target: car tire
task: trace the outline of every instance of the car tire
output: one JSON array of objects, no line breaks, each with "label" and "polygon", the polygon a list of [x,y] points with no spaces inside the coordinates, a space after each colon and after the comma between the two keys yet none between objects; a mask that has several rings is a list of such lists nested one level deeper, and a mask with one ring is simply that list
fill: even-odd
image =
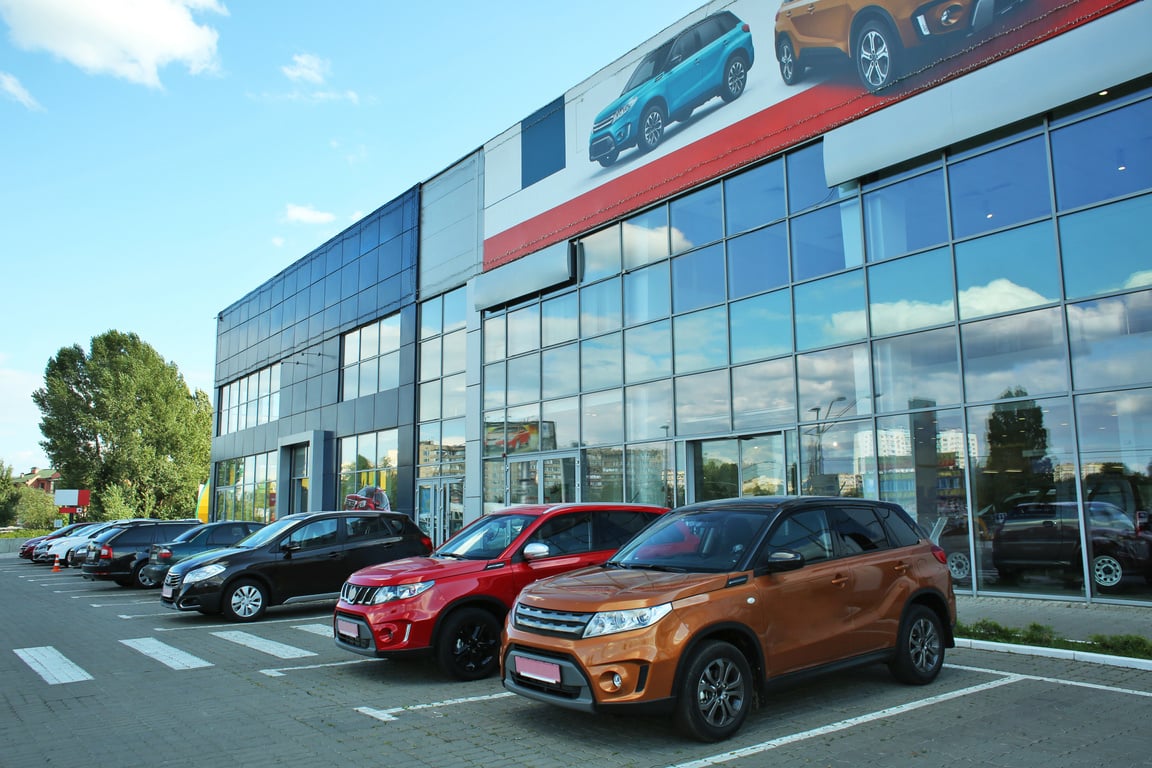
[{"label": "car tire", "polygon": [[133,584],[136,588],[145,589],[151,589],[159,586],[158,582],[144,575],[143,570],[147,562],[137,565],[133,572]]},{"label": "car tire", "polygon": [[222,613],[232,621],[247,622],[255,621],[262,617],[266,609],[268,600],[267,591],[260,583],[250,579],[241,579],[229,584],[223,592],[221,606]]},{"label": "car tire", "polygon": [[481,608],[462,608],[449,615],[440,633],[436,651],[438,663],[444,672],[457,680],[468,681],[478,680],[489,676],[495,672],[498,665],[501,627],[500,623],[492,613]]},{"label": "car tire", "polygon": [[943,665],[944,653],[944,640],[940,618],[934,611],[925,606],[916,604],[909,607],[902,620],[894,657],[889,663],[889,668],[894,677],[901,682],[912,685],[925,685],[936,679]]},{"label": "car tire", "polygon": [[958,582],[968,580],[972,574],[972,566],[970,557],[968,552],[955,551],[947,554],[947,567],[951,574],[954,581]]},{"label": "car tire", "polygon": [[723,641],[708,641],[695,652],[686,668],[676,703],[676,721],[678,726],[700,741],[713,742],[729,738],[741,727],[754,701],[754,689],[750,667],[745,657],[735,646]]},{"label": "car tire", "polygon": [[619,151],[615,149],[606,155],[599,157],[598,162],[604,167],[609,167],[615,163],[619,156]]},{"label": "car tire", "polygon": [[882,21],[874,19],[863,24],[856,36],[852,47],[854,60],[859,77],[868,90],[875,93],[891,86],[898,76],[901,56],[901,44],[898,37],[888,24]]},{"label": "car tire", "polygon": [[790,86],[796,84],[801,80],[804,68],[800,65],[795,48],[790,38],[786,35],[782,35],[777,44],[777,56],[781,77],[784,83]]},{"label": "car tire", "polygon": [[662,140],[667,124],[667,119],[664,108],[658,104],[649,104],[643,111],[639,124],[639,135],[637,139],[637,147],[641,153],[646,153],[656,148]]},{"label": "car tire", "polygon": [[1124,576],[1124,569],[1122,563],[1114,556],[1107,554],[1102,554],[1094,557],[1091,564],[1092,582],[1101,590],[1106,591],[1118,588],[1121,584]]},{"label": "car tire", "polygon": [[64,556],[62,564],[66,567],[74,567],[74,554],[72,550],[69,550]]},{"label": "car tire", "polygon": [[720,87],[720,96],[724,102],[731,102],[740,97],[744,91],[747,83],[748,71],[747,61],[742,54],[734,54],[727,62],[723,71],[723,80]]}]

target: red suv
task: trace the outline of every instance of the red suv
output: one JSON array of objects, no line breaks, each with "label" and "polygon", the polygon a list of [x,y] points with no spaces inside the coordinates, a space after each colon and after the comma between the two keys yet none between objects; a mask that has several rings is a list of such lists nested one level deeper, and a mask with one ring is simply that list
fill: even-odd
[{"label": "red suv", "polygon": [[573,503],[554,505],[533,505],[508,508],[480,517],[426,557],[405,558],[355,571],[343,586],[332,624],[336,645],[361,655],[391,657],[417,652],[433,652],[446,674],[461,680],[477,680],[497,671],[502,622],[522,587],[538,579],[605,562],[616,550],[668,509],[656,506],[618,503]]}]

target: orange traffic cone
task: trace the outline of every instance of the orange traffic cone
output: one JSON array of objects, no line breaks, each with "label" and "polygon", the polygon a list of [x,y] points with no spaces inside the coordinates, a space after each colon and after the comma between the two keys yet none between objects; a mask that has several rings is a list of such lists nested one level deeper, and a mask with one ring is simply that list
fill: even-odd
[{"label": "orange traffic cone", "polygon": [[60,564],[59,559],[58,553],[55,557],[54,565],[52,570],[55,574],[57,572],[61,572]]}]

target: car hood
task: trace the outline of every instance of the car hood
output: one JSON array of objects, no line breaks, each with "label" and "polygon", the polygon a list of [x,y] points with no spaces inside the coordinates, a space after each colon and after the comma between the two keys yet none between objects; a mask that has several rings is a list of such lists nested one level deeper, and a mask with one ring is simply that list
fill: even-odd
[{"label": "car hood", "polygon": [[246,548],[230,547],[232,548],[216,549],[196,554],[180,560],[171,566],[170,573],[182,575],[196,568],[228,559],[231,556],[252,551]]},{"label": "car hood", "polygon": [[637,97],[639,91],[652,81],[649,80],[626,92],[615,99],[599,112],[594,122],[598,124],[608,119],[624,104],[630,100]]},{"label": "car hood", "polygon": [[354,573],[349,577],[348,581],[359,586],[380,586],[431,580],[442,580],[482,571],[495,561],[485,560],[468,560],[453,558],[421,557],[410,557],[370,566]]},{"label": "car hood", "polygon": [[647,607],[680,600],[724,588],[732,575],[728,573],[675,573],[647,570],[629,570],[601,567],[593,567],[541,580],[529,585],[520,593],[519,602],[544,609],[578,612],[590,612]]}]

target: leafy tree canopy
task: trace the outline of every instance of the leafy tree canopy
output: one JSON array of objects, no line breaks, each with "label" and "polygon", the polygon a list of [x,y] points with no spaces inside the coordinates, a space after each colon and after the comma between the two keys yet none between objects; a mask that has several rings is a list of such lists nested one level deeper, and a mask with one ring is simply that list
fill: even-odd
[{"label": "leafy tree canopy", "polygon": [[58,487],[92,490],[93,518],[122,517],[129,506],[132,516],[178,518],[194,516],[199,485],[208,480],[212,407],[209,395],[201,390],[191,393],[178,369],[135,334],[111,330],[93,338],[87,353],[78,345],[62,348],[46,365],[44,387],[33,392],[33,399],[41,412],[42,447],[61,477]]},{"label": "leafy tree canopy", "polygon": [[33,529],[51,529],[57,521],[61,519],[52,495],[38,489],[23,486],[16,489],[15,501],[12,507],[16,519],[22,527]]},{"label": "leafy tree canopy", "polygon": [[0,526],[8,526],[15,520],[15,512],[14,507],[17,493],[17,489],[14,484],[12,467],[0,460]]}]

